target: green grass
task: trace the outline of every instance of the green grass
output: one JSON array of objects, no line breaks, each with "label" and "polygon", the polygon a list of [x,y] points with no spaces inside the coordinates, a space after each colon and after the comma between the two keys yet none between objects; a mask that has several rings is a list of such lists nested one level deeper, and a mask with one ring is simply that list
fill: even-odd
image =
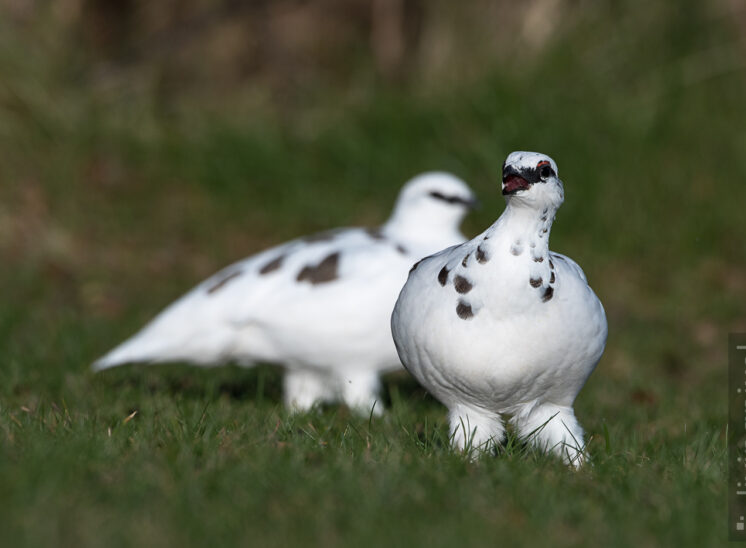
[{"label": "green grass", "polygon": [[[303,107],[269,106],[234,115],[229,105],[203,112],[196,100],[163,116],[145,96],[129,96],[129,91],[89,89],[57,68],[67,58],[51,44],[22,58],[19,51],[35,37],[0,28],[0,201],[0,540],[1,545],[163,546],[324,544],[332,546],[427,545],[719,545],[726,540],[726,340],[729,331],[746,331],[746,249],[743,244],[746,167],[746,74],[738,61],[743,41],[725,16],[704,15],[694,3],[625,14],[611,7],[598,8],[532,58],[508,60],[462,85],[308,91]],[[280,372],[273,368],[193,370],[184,366],[130,367],[94,376],[87,365],[200,279],[235,259],[308,231],[341,225],[374,224],[384,219],[403,180],[423,169],[449,169],[468,180],[486,204],[464,226],[471,235],[495,220],[502,208],[497,179],[506,153],[529,148],[553,155],[568,193],[552,233],[552,248],[570,255],[582,265],[609,314],[608,350],[576,402],[577,415],[588,434],[592,465],[574,473],[552,458],[530,452],[513,438],[497,458],[472,463],[446,449],[445,410],[403,373],[386,378],[387,413],[383,419],[361,420],[338,406],[291,418],[280,408]]]}]

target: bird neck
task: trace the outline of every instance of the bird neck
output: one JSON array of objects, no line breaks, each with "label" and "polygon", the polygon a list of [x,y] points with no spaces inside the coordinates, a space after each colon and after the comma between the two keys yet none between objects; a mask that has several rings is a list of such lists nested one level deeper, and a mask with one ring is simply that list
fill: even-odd
[{"label": "bird neck", "polygon": [[400,242],[426,246],[436,244],[436,248],[431,250],[428,248],[427,252],[432,253],[441,249],[462,242],[464,238],[459,229],[460,219],[463,215],[454,215],[452,219],[445,216],[439,211],[432,212],[424,210],[414,212],[410,211],[404,212],[396,210],[389,220],[381,227],[384,233]]},{"label": "bird neck", "polygon": [[498,220],[484,233],[491,247],[506,248],[513,256],[520,256],[527,252],[537,263],[547,259],[549,250],[549,239],[552,225],[557,209],[550,205],[539,209],[521,204],[519,205],[509,201],[505,210]]}]

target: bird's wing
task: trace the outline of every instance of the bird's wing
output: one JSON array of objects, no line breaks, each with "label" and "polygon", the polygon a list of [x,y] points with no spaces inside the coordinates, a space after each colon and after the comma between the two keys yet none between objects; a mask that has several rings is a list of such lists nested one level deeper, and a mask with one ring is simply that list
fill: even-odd
[{"label": "bird's wing", "polygon": [[265,325],[284,322],[289,317],[311,321],[323,310],[328,315],[335,311],[339,313],[365,300],[378,298],[376,287],[390,283],[393,276],[402,278],[412,259],[394,244],[362,229],[349,229],[336,235],[333,240],[289,245],[266,257],[267,264],[282,256],[280,264],[270,272],[261,273],[261,261],[252,263],[252,277],[227,288],[222,298],[231,304],[230,321],[240,324],[259,322]]},{"label": "bird's wing", "polygon": [[482,235],[480,235],[471,240],[445,248],[438,252],[423,258],[412,266],[409,275],[409,279],[414,280],[428,276],[435,272],[439,282],[443,285],[444,283],[440,278],[449,272],[462,269],[465,261],[476,260]]},{"label": "bird's wing", "polygon": [[584,283],[587,283],[587,278],[582,269],[575,261],[568,257],[562,254],[555,252],[549,252],[550,258],[551,260],[564,262]]}]

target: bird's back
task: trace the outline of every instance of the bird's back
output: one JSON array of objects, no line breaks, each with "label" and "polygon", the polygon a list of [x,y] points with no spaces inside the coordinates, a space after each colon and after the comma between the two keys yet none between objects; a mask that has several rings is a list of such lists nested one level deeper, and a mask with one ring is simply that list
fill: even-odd
[{"label": "bird's back", "polygon": [[233,264],[207,279],[165,309],[136,335],[102,358],[94,367],[100,369],[128,362],[187,361],[208,366],[232,360],[247,364],[259,361],[286,363],[304,363],[328,365],[329,361],[341,364],[368,356],[375,362],[387,362],[389,368],[397,367],[397,359],[388,328],[388,318],[398,291],[406,278],[406,272],[416,257],[400,243],[384,237],[379,230],[342,229],[292,241],[265,251]]}]

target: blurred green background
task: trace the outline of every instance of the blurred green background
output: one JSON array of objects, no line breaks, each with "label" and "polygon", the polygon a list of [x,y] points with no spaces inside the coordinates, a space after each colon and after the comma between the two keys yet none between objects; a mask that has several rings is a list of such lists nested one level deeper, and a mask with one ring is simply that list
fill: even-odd
[{"label": "blurred green background", "polygon": [[[726,373],[728,332],[746,332],[746,220],[746,4],[737,0],[663,2],[540,0],[525,1],[365,0],[270,1],[0,0],[0,507],[2,545],[200,545],[209,542],[263,545],[502,544],[713,545],[726,540]],[[87,365],[200,280],[236,259],[310,231],[345,225],[373,225],[386,219],[401,183],[423,169],[447,169],[467,180],[487,206],[469,217],[463,229],[472,236],[495,220],[504,206],[499,191],[500,166],[511,150],[540,150],[557,160],[567,195],[552,232],[552,248],[577,259],[608,311],[609,337],[606,354],[577,401],[576,411],[587,432],[593,465],[577,474],[512,442],[498,458],[470,464],[445,449],[445,410],[402,373],[387,379],[388,416],[368,423],[337,407],[289,418],[279,405],[280,373],[272,368],[199,370],[179,366],[129,367],[94,377]]]}]

